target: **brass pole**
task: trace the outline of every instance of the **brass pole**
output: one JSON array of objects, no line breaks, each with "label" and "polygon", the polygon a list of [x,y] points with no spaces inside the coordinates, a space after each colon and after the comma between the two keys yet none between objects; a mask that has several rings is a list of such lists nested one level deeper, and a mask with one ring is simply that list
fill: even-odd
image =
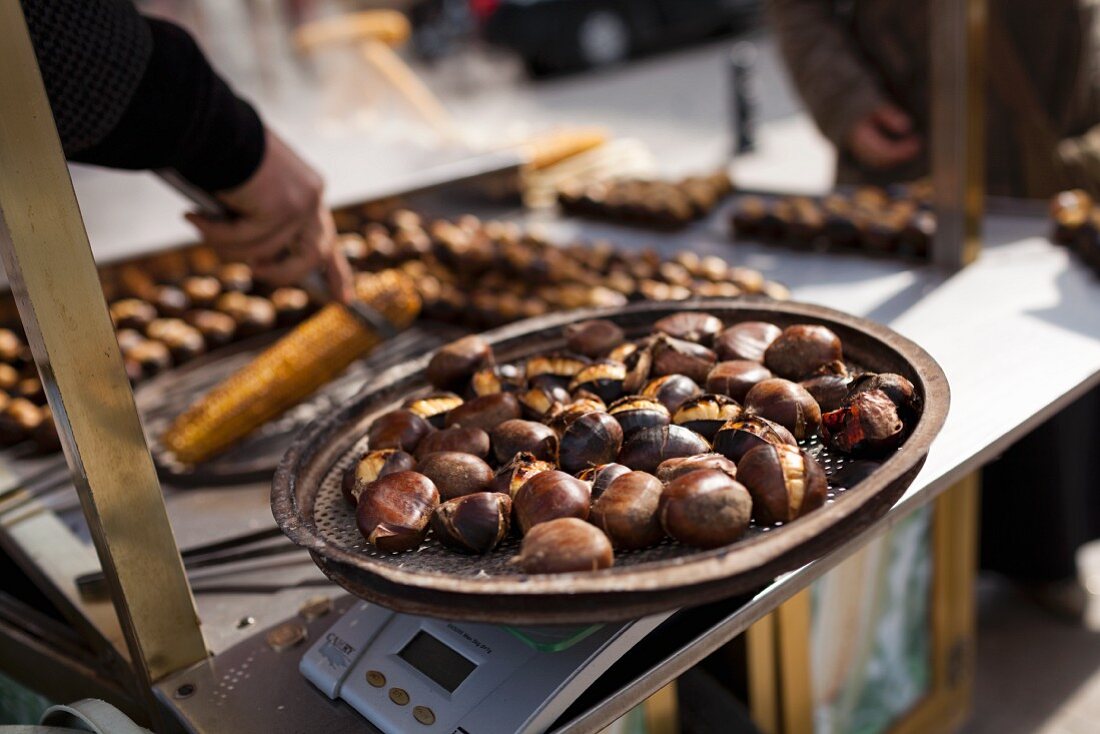
[{"label": "brass pole", "polygon": [[931,165],[937,230],[932,247],[933,260],[936,264],[953,269],[967,265],[978,257],[980,251],[981,225],[984,206],[985,142],[985,40],[988,0],[933,0],[929,5],[931,32]]},{"label": "brass pole", "polygon": [[0,178],[0,252],[57,425],[68,464],[109,586],[139,684],[152,702],[151,684],[168,674],[204,659],[207,655],[193,601],[125,373],[88,240],[20,5],[16,0],[0,1]]}]

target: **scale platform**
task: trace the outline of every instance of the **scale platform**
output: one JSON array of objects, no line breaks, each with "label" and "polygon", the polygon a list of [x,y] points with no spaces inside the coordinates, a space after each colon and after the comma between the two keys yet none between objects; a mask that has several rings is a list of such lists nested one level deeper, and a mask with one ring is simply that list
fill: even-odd
[{"label": "scale platform", "polygon": [[670,615],[651,616],[633,622],[572,627],[512,627],[471,623],[459,623],[396,613],[374,604],[358,601],[319,638],[300,660],[299,672],[330,699],[342,699],[385,734],[422,731],[446,734],[482,734],[504,732],[540,732],[546,730],[583,691],[634,645]]}]

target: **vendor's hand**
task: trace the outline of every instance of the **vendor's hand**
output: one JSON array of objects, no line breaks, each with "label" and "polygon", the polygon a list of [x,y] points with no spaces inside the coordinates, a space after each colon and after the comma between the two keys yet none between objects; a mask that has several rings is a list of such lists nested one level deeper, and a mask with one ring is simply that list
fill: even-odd
[{"label": "vendor's hand", "polygon": [[883,103],[857,122],[847,136],[847,147],[854,157],[863,165],[873,169],[888,169],[914,159],[921,151],[921,139],[913,132],[911,119],[904,111],[889,103]]},{"label": "vendor's hand", "polygon": [[185,216],[200,232],[206,242],[228,258],[248,262],[259,279],[278,285],[299,283],[312,269],[323,268],[331,295],[344,303],[354,296],[350,265],[336,244],[336,230],[331,214],[323,202],[323,182],[319,175],[271,131],[267,131],[265,154],[260,166],[250,179],[237,188],[218,193],[218,198],[238,215],[231,221],[216,221],[193,212]]}]

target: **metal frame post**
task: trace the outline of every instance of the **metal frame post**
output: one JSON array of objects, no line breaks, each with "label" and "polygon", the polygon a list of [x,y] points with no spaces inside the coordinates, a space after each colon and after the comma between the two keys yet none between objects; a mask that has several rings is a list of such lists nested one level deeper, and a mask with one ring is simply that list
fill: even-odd
[{"label": "metal frame post", "polygon": [[16,0],[0,1],[0,190],[0,250],[32,352],[41,374],[66,456],[125,637],[137,679],[152,706],[151,683],[172,672],[202,660],[207,655],[191,593],[169,522],[156,473],[141,427],[111,323],[85,229],[20,5]]},{"label": "metal frame post", "polygon": [[981,225],[984,206],[985,140],[985,40],[988,0],[933,0],[929,4],[931,34],[930,43],[931,65],[931,163],[937,230],[932,247],[933,263],[954,269],[974,261],[980,253]]}]

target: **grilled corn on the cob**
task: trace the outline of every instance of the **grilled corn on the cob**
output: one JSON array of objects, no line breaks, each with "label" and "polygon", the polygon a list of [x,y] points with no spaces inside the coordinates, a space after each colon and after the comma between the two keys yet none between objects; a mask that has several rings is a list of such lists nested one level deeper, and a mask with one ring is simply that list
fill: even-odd
[{"label": "grilled corn on the cob", "polygon": [[[175,420],[163,437],[163,445],[185,464],[201,462],[223,451],[257,428],[296,404],[342,372],[349,364],[382,341],[382,337],[339,304],[331,304],[303,323],[203,397]],[[375,309],[397,328],[407,327],[419,314],[421,304],[413,281],[400,271],[388,270],[379,273],[359,275],[356,286],[358,298]]]}]

